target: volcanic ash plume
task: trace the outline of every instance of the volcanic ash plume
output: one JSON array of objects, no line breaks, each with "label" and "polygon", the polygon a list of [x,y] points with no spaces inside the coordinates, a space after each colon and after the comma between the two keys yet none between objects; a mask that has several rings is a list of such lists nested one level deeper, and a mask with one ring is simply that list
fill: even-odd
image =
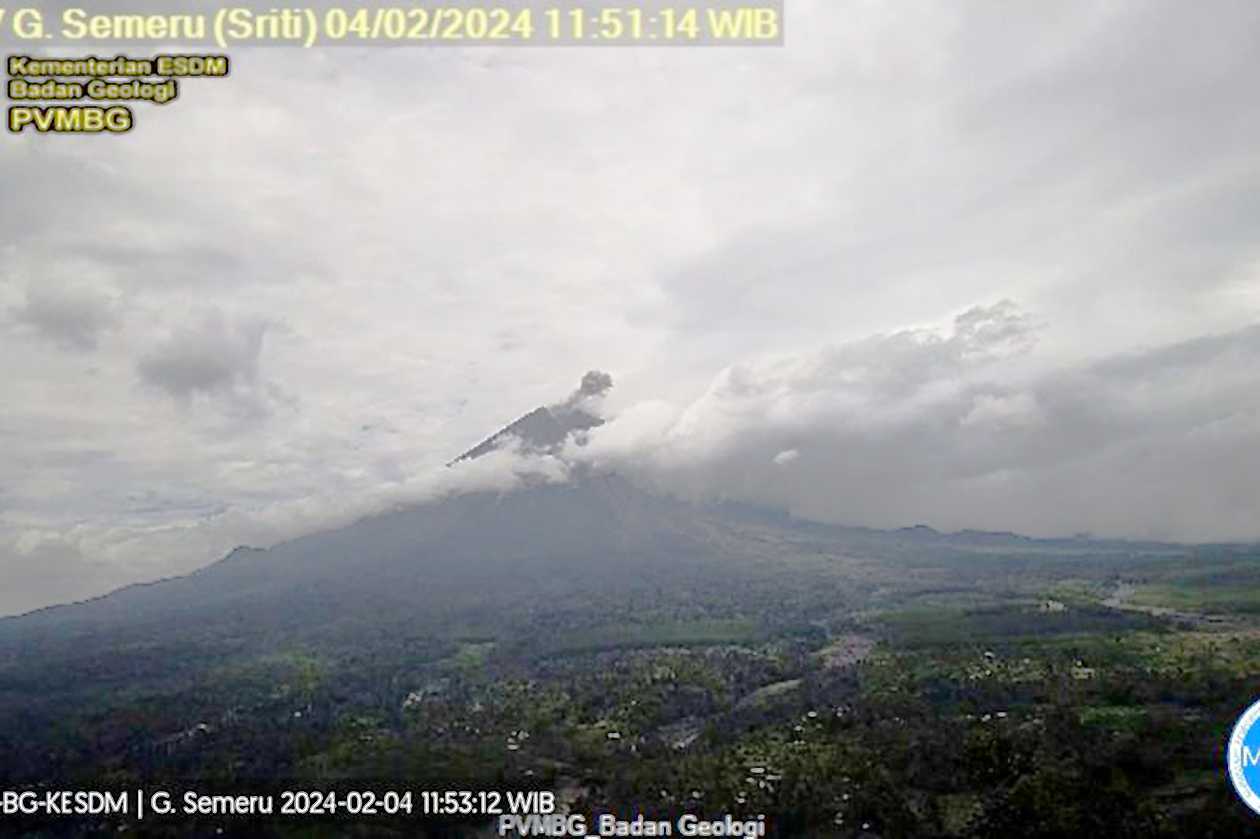
[{"label": "volcanic ash plume", "polygon": [[563,402],[552,408],[567,409],[575,408],[587,400],[602,396],[612,388],[613,383],[611,375],[605,372],[597,370],[591,370],[584,375],[578,388]]}]

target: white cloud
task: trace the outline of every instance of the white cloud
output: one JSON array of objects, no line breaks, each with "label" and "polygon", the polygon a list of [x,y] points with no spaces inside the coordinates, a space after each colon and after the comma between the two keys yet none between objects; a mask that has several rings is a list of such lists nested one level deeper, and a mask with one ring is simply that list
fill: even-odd
[{"label": "white cloud", "polygon": [[805,516],[842,523],[897,527],[923,521],[945,529],[984,528],[1053,536],[1085,531],[1114,536],[1196,540],[1260,538],[1247,490],[1260,466],[1260,392],[1253,386],[1260,357],[1260,326],[1086,363],[1044,367],[1016,364],[1027,342],[1016,339],[1019,355],[1008,354],[1014,330],[973,328],[982,313],[1002,313],[1004,323],[1026,322],[1007,305],[972,309],[955,320],[953,331],[911,330],[726,369],[700,397],[680,410],[635,406],[593,433],[589,444],[570,453],[694,499],[735,499],[785,507]]},{"label": "white cloud", "polygon": [[800,452],[796,449],[787,449],[778,453],[772,458],[772,462],[778,466],[785,466],[797,460],[800,456]]}]

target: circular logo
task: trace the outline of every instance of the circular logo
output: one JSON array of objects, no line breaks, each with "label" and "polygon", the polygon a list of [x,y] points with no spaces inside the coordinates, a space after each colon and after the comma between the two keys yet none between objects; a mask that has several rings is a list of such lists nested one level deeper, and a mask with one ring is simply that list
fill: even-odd
[{"label": "circular logo", "polygon": [[1250,706],[1240,717],[1235,725],[1228,744],[1227,761],[1229,776],[1237,795],[1254,811],[1260,814],[1260,700]]}]

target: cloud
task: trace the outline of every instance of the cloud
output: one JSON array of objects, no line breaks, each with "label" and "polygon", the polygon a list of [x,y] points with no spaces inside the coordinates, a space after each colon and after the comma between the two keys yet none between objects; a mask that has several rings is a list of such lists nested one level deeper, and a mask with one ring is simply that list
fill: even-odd
[{"label": "cloud", "polygon": [[800,456],[800,452],[796,449],[787,449],[778,453],[772,458],[772,462],[778,466],[785,466],[797,460]]},{"label": "cloud", "polygon": [[1043,423],[1044,417],[1033,394],[1027,393],[996,392],[990,393],[980,393],[975,399],[971,409],[961,420],[962,426],[972,426],[991,429],[1001,429]]},{"label": "cloud", "polygon": [[26,531],[13,540],[0,544],[0,571],[6,583],[0,590],[0,616],[22,613],[31,609],[33,605],[70,602],[98,595],[126,581],[119,568],[98,560],[94,561],[85,558],[78,543],[64,534],[41,531]]},{"label": "cloud", "polygon": [[679,410],[653,403],[632,407],[592,433],[588,445],[569,455],[632,473],[661,488],[690,498],[741,500],[788,508],[803,516],[832,522],[894,527],[922,521],[943,528],[1016,529],[1039,536],[1085,531],[1116,536],[1195,540],[1260,538],[1247,490],[1260,468],[1260,392],[1253,386],[1260,357],[1260,326],[1063,367],[1026,364],[1033,328],[1012,304],[971,308],[955,319],[951,330],[906,330],[787,357],[740,363],[721,372],[702,396]]},{"label": "cloud", "polygon": [[34,281],[27,285],[24,302],[10,310],[14,318],[63,348],[78,351],[88,351],[96,348],[101,335],[116,325],[112,299],[106,293],[90,287],[46,284]]},{"label": "cloud", "polygon": [[269,326],[266,321],[258,319],[229,320],[219,309],[208,309],[178,327],[143,354],[137,362],[136,370],[144,382],[184,402],[195,397],[224,398],[229,402],[263,411],[270,399],[282,396],[281,391],[260,379],[260,367],[264,338]]}]

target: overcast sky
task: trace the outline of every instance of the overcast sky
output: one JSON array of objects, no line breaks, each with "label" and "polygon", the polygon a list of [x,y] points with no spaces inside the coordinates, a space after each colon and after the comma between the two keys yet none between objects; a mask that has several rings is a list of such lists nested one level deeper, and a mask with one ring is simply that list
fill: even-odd
[{"label": "overcast sky", "polygon": [[261,50],[235,52],[229,79],[186,81],[175,105],[138,107],[136,130],[122,137],[0,137],[0,608],[10,613],[200,566],[240,543],[263,545],[353,516],[426,483],[445,462],[528,409],[563,398],[588,368],[608,370],[617,382],[604,408],[614,418],[582,453],[687,495],[760,500],[828,521],[1203,540],[1260,538],[1260,11],[1256,2],[854,2],[789,0],[786,48]]}]

